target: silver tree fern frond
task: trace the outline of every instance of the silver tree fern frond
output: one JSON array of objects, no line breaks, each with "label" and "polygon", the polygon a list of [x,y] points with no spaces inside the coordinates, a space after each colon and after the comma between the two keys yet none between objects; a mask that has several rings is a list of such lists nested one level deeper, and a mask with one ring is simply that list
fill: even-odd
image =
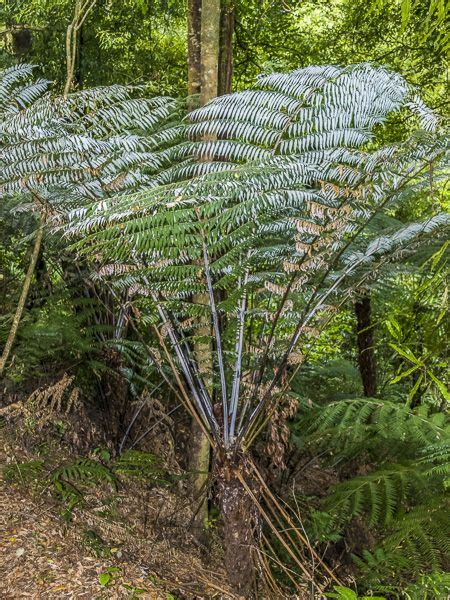
[{"label": "silver tree fern frond", "polygon": [[33,79],[33,73],[34,67],[27,64],[19,64],[4,70],[0,73],[0,114],[3,118],[8,115],[16,114],[25,109],[32,104],[46,92],[50,83],[43,79]]},{"label": "silver tree fern frond", "polygon": [[43,83],[39,80],[34,86],[28,83],[33,68],[25,65],[18,72],[9,70],[0,74],[0,89],[13,90],[12,102],[18,104],[25,95],[31,104],[21,111],[11,111],[3,116],[0,126],[0,160],[2,167],[0,186],[3,195],[22,194],[39,196],[60,212],[68,201],[70,206],[83,204],[87,199],[98,198],[125,190],[130,191],[150,186],[157,173],[167,166],[167,159],[163,152],[165,147],[178,141],[180,137],[179,115],[182,105],[172,99],[159,97],[150,99],[135,97],[136,90],[122,86],[95,89],[74,93],[65,98],[52,98],[49,94],[38,97]]},{"label": "silver tree fern frond", "polygon": [[[51,203],[55,197],[69,208],[67,234],[82,237],[76,248],[99,261],[95,276],[118,288],[136,301],[142,295],[155,323],[162,320],[176,363],[189,384],[201,418],[217,437],[230,440],[228,419],[222,428],[211,410],[212,402],[191,353],[199,334],[192,324],[199,315],[217,318],[216,311],[228,314],[226,340],[239,339],[220,350],[217,330],[214,335],[218,350],[212,376],[217,391],[236,389],[236,372],[240,373],[242,398],[227,397],[227,410],[236,427],[232,444],[250,443],[280,391],[278,384],[289,363],[295,361],[298,344],[309,344],[324,321],[378,265],[425,232],[442,225],[441,219],[404,231],[388,242],[381,240],[364,252],[354,246],[368,222],[384,207],[397,201],[408,184],[419,177],[425,165],[443,155],[443,145],[437,135],[413,136],[403,144],[375,149],[373,128],[408,103],[410,88],[399,75],[366,64],[349,67],[315,67],[261,77],[253,90],[222,97],[191,113],[187,126],[174,124],[177,106],[171,99],[135,100],[125,88],[99,89],[55,101],[52,120],[44,98],[30,108],[34,130],[5,128],[3,193],[35,193]],[[196,293],[209,296],[209,305],[189,301]],[[261,333],[249,336],[252,327]]]},{"label": "silver tree fern frond", "polygon": [[[373,137],[373,126],[384,121],[390,112],[405,106],[410,89],[398,75],[366,65],[344,69],[329,67],[305,69],[286,75],[272,75],[261,79],[254,90],[219,98],[191,114],[187,132],[192,139],[167,150],[172,160],[181,162],[163,172],[161,185],[128,197],[107,199],[73,213],[67,233],[84,236],[78,246],[104,257],[96,275],[136,297],[143,294],[171,333],[180,368],[193,362],[192,349],[198,336],[195,327],[179,325],[201,315],[210,315],[214,308],[227,313],[231,340],[236,332],[238,342],[216,358],[216,372],[223,372],[223,361],[227,360],[227,379],[234,382],[240,372],[242,396],[239,402],[229,396],[229,412],[242,411],[237,437],[251,439],[264,418],[265,408],[277,398],[279,377],[288,363],[296,360],[296,346],[314,339],[317,325],[384,261],[444,225],[444,215],[397,233],[391,240],[381,239],[357,254],[355,242],[366,225],[382,207],[399,200],[406,186],[420,175],[426,164],[443,154],[442,142],[435,136],[414,136],[402,145],[362,151],[359,147]],[[199,305],[188,301],[193,295],[206,294],[213,299],[226,292],[225,301]],[[237,332],[247,331],[251,321],[261,333],[251,344]],[[251,298],[252,310],[247,306],[242,317],[243,298]],[[223,383],[211,374],[216,388],[223,393]],[[213,419],[207,425],[217,431],[218,423]],[[192,381],[198,374],[190,372],[185,375]],[[206,399],[203,413],[213,405]],[[244,373],[242,360],[250,371]]]}]

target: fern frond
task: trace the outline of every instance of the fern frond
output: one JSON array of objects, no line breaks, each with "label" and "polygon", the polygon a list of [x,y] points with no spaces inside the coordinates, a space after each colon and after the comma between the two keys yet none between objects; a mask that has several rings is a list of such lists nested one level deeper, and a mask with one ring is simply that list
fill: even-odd
[{"label": "fern frond", "polygon": [[423,448],[448,437],[448,428],[444,414],[439,412],[428,414],[426,407],[419,407],[414,411],[405,405],[398,402],[383,399],[365,398],[353,398],[329,403],[325,406],[318,408],[310,418],[309,439],[311,443],[337,444],[341,443],[352,444],[373,437],[379,440],[395,440],[416,444]]},{"label": "fern frond", "polygon": [[27,64],[18,64],[4,70],[0,73],[0,114],[4,119],[6,115],[16,114],[32,104],[46,92],[49,86],[49,82],[42,79],[32,80],[34,67]]},{"label": "fern frond", "polygon": [[123,453],[114,463],[114,469],[115,473],[129,477],[135,477],[159,485],[167,485],[171,482],[168,472],[164,468],[159,457],[150,453],[130,449]]},{"label": "fern frond", "polygon": [[327,497],[322,509],[336,515],[337,520],[343,523],[357,516],[364,514],[367,518],[369,526],[383,525],[387,526],[393,523],[400,509],[412,498],[426,490],[428,483],[427,476],[413,464],[407,465],[395,465],[384,468],[365,475],[357,476],[348,481],[338,484]]},{"label": "fern frond", "polygon": [[449,527],[447,515],[448,507],[443,498],[437,498],[441,505],[431,503],[411,509],[395,520],[392,531],[384,540],[380,546],[372,552],[364,551],[362,557],[353,557],[356,563],[368,584],[380,589],[386,588],[382,581],[387,577],[393,580],[395,589],[402,579],[410,581],[416,572],[422,573],[439,572],[445,567],[449,549]]}]

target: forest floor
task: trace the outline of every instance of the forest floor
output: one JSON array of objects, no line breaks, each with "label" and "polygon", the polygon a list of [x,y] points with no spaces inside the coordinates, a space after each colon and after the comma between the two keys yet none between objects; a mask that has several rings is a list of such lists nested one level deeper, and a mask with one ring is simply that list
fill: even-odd
[{"label": "forest floor", "polygon": [[[189,532],[187,525],[191,511],[181,490],[162,487],[145,488],[134,482],[121,486],[120,490],[114,492],[106,488],[95,489],[80,506],[75,508],[70,521],[64,520],[61,502],[49,490],[43,491],[41,485],[34,488],[18,480],[0,480],[0,599],[17,600],[22,598],[45,599],[68,599],[77,598],[96,599],[137,598],[165,600],[223,598],[235,598],[228,588],[221,564],[220,550],[211,550],[206,561],[201,547]],[[38,456],[11,442],[11,431],[4,435],[9,426],[0,429],[0,476],[5,467],[39,458]]]},{"label": "forest floor", "polygon": [[[137,564],[124,560],[98,558],[87,555],[86,548],[78,529],[71,527],[64,527],[59,516],[52,507],[43,502],[37,502],[11,485],[4,485],[0,491],[0,530],[1,536],[0,559],[0,597],[6,600],[16,600],[20,598],[112,598],[129,598],[135,596],[150,599],[168,598],[166,594],[150,581],[148,574]],[[100,580],[103,573],[104,580],[109,579],[108,584],[102,587]]]}]

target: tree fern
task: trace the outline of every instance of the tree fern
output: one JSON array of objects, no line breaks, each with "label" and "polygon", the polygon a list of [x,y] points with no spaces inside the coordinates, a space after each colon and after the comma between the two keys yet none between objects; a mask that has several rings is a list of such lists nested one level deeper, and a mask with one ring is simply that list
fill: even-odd
[{"label": "tree fern", "polygon": [[[266,409],[276,395],[279,381],[299,344],[305,344],[332,308],[392,257],[398,257],[447,224],[447,216],[439,215],[370,242],[363,251],[354,247],[365,227],[386,204],[399,200],[407,184],[418,177],[429,161],[441,157],[445,149],[425,106],[412,103],[412,91],[399,75],[366,64],[349,67],[311,67],[288,73],[261,77],[253,90],[218,98],[190,115],[190,125],[172,128],[168,123],[176,110],[172,99],[134,100],[126,88],[98,89],[50,102],[43,97],[21,115],[5,120],[4,193],[24,192],[58,210],[77,205],[68,215],[67,234],[84,236],[77,248],[98,262],[95,275],[129,296],[145,296],[154,323],[161,321],[204,424],[218,436],[220,427],[191,353],[197,331],[178,325],[202,314],[213,319],[217,352],[214,386],[223,396],[223,412],[234,416],[223,424],[223,438],[240,444],[244,437],[252,438],[263,422]],[[428,132],[415,135],[400,145],[382,148],[373,145],[374,125],[384,123],[389,114],[409,105],[420,115]],[[249,396],[240,398],[243,355],[253,371]],[[250,321],[261,331],[257,352],[243,346]],[[224,311],[230,318],[222,340],[238,339],[222,349],[216,324]],[[185,302],[191,295],[209,294],[209,306]],[[143,136],[130,135],[133,128],[151,132]],[[224,304],[217,301],[217,292],[226,292]],[[122,193],[139,188],[144,190],[130,196]],[[180,134],[188,140],[178,144]],[[266,391],[258,398],[263,383]]]},{"label": "tree fern", "polygon": [[[180,329],[179,324],[200,314],[214,316],[224,311],[233,317],[223,338],[232,340],[251,318],[261,332],[266,326],[271,333],[260,338],[260,360],[248,354],[255,386],[249,398],[240,402],[229,396],[222,409],[229,413],[246,406],[250,409],[237,437],[256,432],[264,412],[261,407],[270,402],[283,369],[276,371],[260,404],[256,400],[268,363],[286,366],[299,342],[308,338],[316,320],[325,318],[327,309],[393,256],[399,257],[447,225],[448,217],[442,214],[373,241],[363,252],[351,248],[365,224],[387,203],[398,199],[407,183],[419,174],[430,157],[441,157],[443,150],[439,136],[424,134],[411,138],[402,146],[366,151],[357,149],[368,140],[353,136],[354,125],[369,130],[408,102],[409,87],[394,74],[365,65],[348,69],[316,68],[260,79],[255,90],[218,99],[190,115],[195,124],[187,126],[187,134],[195,139],[170,149],[171,160],[182,163],[165,171],[166,185],[127,197],[111,199],[71,213],[68,233],[85,236],[77,247],[91,254],[93,246],[103,261],[96,274],[135,296],[144,295],[152,306],[155,324],[160,318],[182,369],[208,428],[216,432],[220,428],[212,412],[212,401],[205,396],[199,376],[190,353],[196,338],[196,330]],[[224,348],[215,333],[217,348],[216,373],[228,372],[214,383],[217,390],[238,389],[232,369],[223,368],[221,354],[232,364],[241,364],[243,354],[240,340],[234,355],[233,346]],[[210,294],[210,305],[195,305],[185,299],[197,294]],[[218,304],[215,294],[226,291],[226,301]],[[254,310],[251,314],[245,303],[250,296]],[[342,126],[330,131],[332,121]],[[206,137],[208,141],[195,141],[197,136]],[[261,125],[256,115],[261,107]],[[225,423],[224,437],[230,437]],[[276,335],[277,347],[270,344]],[[349,101],[350,91],[356,95]]]},{"label": "tree fern", "polygon": [[[402,259],[432,238],[446,233],[447,215],[434,215],[375,239],[364,235],[375,218],[404,199],[405,189],[421,180],[430,163],[443,162],[446,148],[439,122],[425,106],[413,99],[414,93],[401,76],[369,65],[310,67],[287,74],[263,75],[252,90],[222,97],[191,113],[188,123],[171,123],[176,107],[172,100],[135,102],[122,87],[109,92],[102,89],[49,104],[44,97],[20,115],[6,119],[3,126],[4,152],[0,158],[6,174],[0,184],[3,195],[20,193],[49,207],[58,233],[70,237],[72,248],[92,269],[92,279],[142,309],[158,343],[163,362],[168,366],[183,400],[212,443],[218,459],[240,475],[243,457],[289,386],[289,371],[301,365],[322,328],[362,285],[392,261]],[[405,500],[430,475],[421,472],[415,481],[405,465],[367,476],[336,491],[349,517],[369,511],[372,522],[393,522]],[[408,109],[419,115],[418,130],[396,145],[382,147],[376,133],[392,113]],[[402,427],[391,426],[391,437],[412,435],[423,444],[437,441],[443,424],[402,414]],[[351,416],[362,427],[379,432],[390,411],[361,404],[336,418],[348,424]],[[195,348],[199,341],[214,348],[212,367],[204,373],[196,359]],[[211,333],[197,327],[198,317],[211,324]],[[413,549],[415,541],[411,516],[409,535]]]}]

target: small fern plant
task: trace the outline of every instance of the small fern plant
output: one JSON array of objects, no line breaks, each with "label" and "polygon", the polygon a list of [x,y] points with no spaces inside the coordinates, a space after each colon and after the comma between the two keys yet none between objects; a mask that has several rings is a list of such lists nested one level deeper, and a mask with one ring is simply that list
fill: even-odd
[{"label": "small fern plant", "polygon": [[42,493],[48,489],[63,505],[62,516],[67,520],[71,520],[75,509],[83,505],[87,494],[106,485],[113,491],[117,491],[120,486],[128,479],[137,479],[151,486],[171,485],[175,478],[165,469],[159,457],[150,453],[133,450],[128,450],[112,461],[108,451],[95,451],[92,457],[83,457],[73,461],[66,461],[53,468],[43,460],[36,460],[9,465],[3,472],[3,479],[8,482],[13,482]]}]

